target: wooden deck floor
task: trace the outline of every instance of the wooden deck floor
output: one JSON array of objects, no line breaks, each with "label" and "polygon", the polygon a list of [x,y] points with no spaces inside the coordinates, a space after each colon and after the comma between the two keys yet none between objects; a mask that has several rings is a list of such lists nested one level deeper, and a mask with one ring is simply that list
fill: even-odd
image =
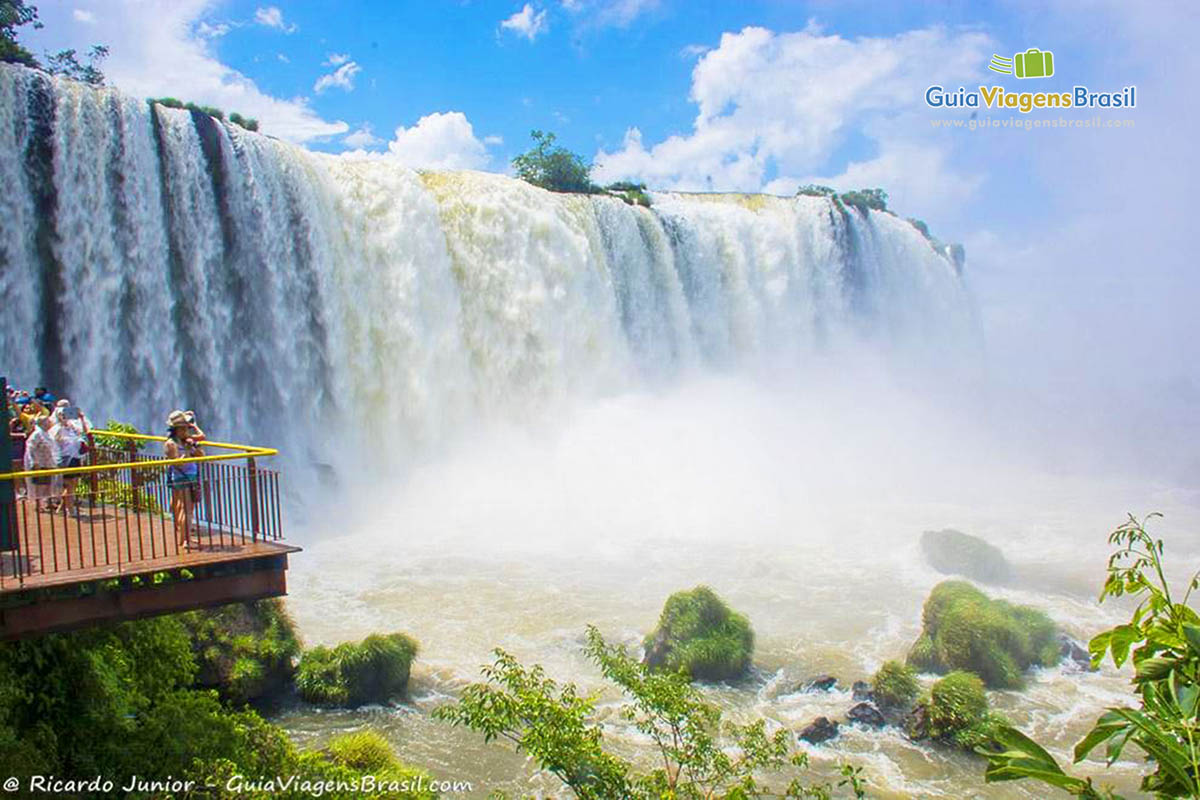
[{"label": "wooden deck floor", "polygon": [[20,549],[0,555],[0,593],[56,586],[142,574],[183,567],[192,567],[295,552],[300,548],[222,527],[201,519],[193,520],[188,543],[178,543],[171,516],[134,511],[107,505],[82,506],[78,516],[46,511],[36,512],[32,501],[21,499],[15,504]]}]

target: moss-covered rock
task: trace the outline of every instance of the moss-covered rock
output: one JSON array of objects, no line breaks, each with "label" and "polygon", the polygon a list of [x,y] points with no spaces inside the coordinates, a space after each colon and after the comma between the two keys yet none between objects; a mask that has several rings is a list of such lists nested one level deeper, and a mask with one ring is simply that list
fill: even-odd
[{"label": "moss-covered rock", "polygon": [[931,689],[929,697],[924,703],[928,738],[954,744],[961,748],[973,751],[978,747],[994,747],[996,728],[1008,721],[1001,715],[990,711],[983,683],[977,675],[963,671],[953,671],[936,682]]},{"label": "moss-covered rock", "polygon": [[1057,663],[1061,656],[1056,627],[1044,613],[1036,609],[990,598],[971,584],[961,581],[945,581],[934,588],[925,604],[923,612],[923,631],[908,653],[907,664],[920,670],[942,673],[952,670],[964,670],[976,673],[990,688],[1019,688],[1023,683],[1023,671],[1033,666],[1049,666]]},{"label": "moss-covered rock", "polygon": [[344,643],[332,648],[320,646],[305,651],[298,666],[295,683],[301,697],[316,705],[354,707],[370,703],[382,703],[402,694],[407,686],[413,659],[418,651],[417,643],[405,634],[395,633],[386,635],[374,634],[357,643]]},{"label": "moss-covered rock", "polygon": [[916,671],[911,667],[894,660],[884,662],[872,679],[872,696],[880,706],[895,709],[906,708],[911,705],[918,695],[920,687],[916,677]]},{"label": "moss-covered rock", "polygon": [[179,614],[179,618],[189,633],[198,670],[195,683],[199,687],[216,689],[227,702],[239,704],[260,700],[279,693],[288,687],[294,672],[294,661],[300,650],[295,628],[280,599],[256,601]]},{"label": "moss-covered rock", "polygon": [[677,592],[669,597],[660,616],[657,628],[644,639],[645,663],[652,668],[687,672],[694,680],[727,680],[741,677],[749,669],[754,645],[754,635],[746,617],[731,610],[709,587],[700,586],[690,591]]},{"label": "moss-covered rock", "polygon": [[935,569],[943,574],[960,575],[986,583],[1004,583],[1011,577],[1011,568],[1006,558],[999,549],[978,537],[952,529],[926,531],[921,537],[921,549],[926,560]]}]

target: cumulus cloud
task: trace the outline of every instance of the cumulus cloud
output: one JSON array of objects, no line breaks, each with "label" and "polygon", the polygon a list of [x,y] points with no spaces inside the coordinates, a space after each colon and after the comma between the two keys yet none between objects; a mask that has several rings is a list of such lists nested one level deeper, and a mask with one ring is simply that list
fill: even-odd
[{"label": "cumulus cloud", "polygon": [[95,14],[90,11],[82,9],[74,9],[72,16],[75,21],[86,24],[95,24],[96,20]]},{"label": "cumulus cloud", "polygon": [[372,126],[368,123],[364,123],[362,126],[343,137],[342,141],[346,146],[357,149],[364,149],[382,144],[384,140],[373,134]]},{"label": "cumulus cloud", "polygon": [[263,92],[251,78],[221,62],[199,28],[214,5],[210,0],[94,0],[89,4],[96,17],[96,26],[69,25],[69,11],[54,4],[42,4],[40,10],[47,27],[39,32],[38,49],[56,50],[71,46],[83,51],[97,40],[110,46],[111,54],[103,66],[109,83],[140,97],[176,96],[258,119],[264,132],[295,142],[313,141],[346,133],[350,128],[345,122],[325,120],[302,98],[283,99]]},{"label": "cumulus cloud", "polygon": [[339,66],[349,61],[349,54],[334,53],[330,53],[322,64],[326,66]]},{"label": "cumulus cloud", "polygon": [[938,80],[954,84],[980,75],[991,40],[981,32],[950,33],[940,28],[911,31],[892,37],[847,39],[810,27],[797,33],[777,33],[756,26],[723,35],[718,46],[704,54],[693,69],[690,98],[698,110],[690,132],[647,145],[637,127],[629,128],[619,149],[596,154],[597,178],[602,182],[626,178],[645,180],[655,186],[693,190],[760,190],[769,185],[792,194],[799,179],[821,173],[852,132],[861,134],[876,144],[877,156],[848,166],[837,180],[913,185],[921,196],[932,196],[935,184],[950,185],[960,194],[974,187],[973,179],[947,175],[947,160],[936,144],[911,140],[907,131],[927,130],[913,123],[934,64]]},{"label": "cumulus cloud", "polygon": [[259,24],[268,27],[277,29],[288,34],[294,33],[298,30],[298,26],[294,24],[289,24],[285,22],[282,11],[277,6],[257,7],[254,19]]},{"label": "cumulus cloud", "polygon": [[490,160],[485,144],[476,137],[472,125],[461,111],[446,112],[436,112],[422,117],[411,127],[400,126],[396,128],[393,140],[388,143],[388,155],[406,166],[436,169],[484,169]]},{"label": "cumulus cloud", "polygon": [[354,89],[354,76],[361,71],[361,67],[354,61],[348,61],[340,66],[333,72],[320,76],[314,84],[313,90],[319,94],[331,88],[339,88],[348,92]]},{"label": "cumulus cloud", "polygon": [[517,11],[509,17],[501,21],[500,26],[501,30],[508,30],[533,42],[538,35],[548,30],[547,14],[546,10],[536,11],[530,3],[526,3],[521,10]]}]

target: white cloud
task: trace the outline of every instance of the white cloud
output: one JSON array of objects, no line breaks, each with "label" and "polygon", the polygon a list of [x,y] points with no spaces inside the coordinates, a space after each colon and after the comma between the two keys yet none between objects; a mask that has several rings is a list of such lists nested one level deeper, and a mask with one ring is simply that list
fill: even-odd
[{"label": "white cloud", "polygon": [[286,54],[282,53],[277,53],[277,60],[283,63],[291,63],[290,58]]},{"label": "white cloud", "polygon": [[323,63],[324,66],[339,66],[349,61],[349,54],[333,53],[329,53],[326,59]]},{"label": "white cloud", "polygon": [[503,137],[499,135],[489,135],[484,137],[483,143],[488,146],[497,146],[503,144]]},{"label": "white cloud", "polygon": [[981,33],[950,33],[940,28],[911,31],[892,37],[848,39],[823,33],[811,25],[802,32],[778,34],[755,26],[722,36],[719,46],[703,55],[693,70],[690,98],[699,108],[691,131],[648,146],[637,128],[630,128],[620,149],[596,154],[596,178],[601,182],[633,177],[663,188],[760,190],[794,184],[792,176],[809,176],[828,169],[830,159],[847,140],[850,132],[860,132],[877,147],[878,157],[848,166],[838,180],[853,181],[874,179],[892,189],[899,180],[917,196],[928,197],[937,182],[947,181],[959,195],[972,189],[974,180],[948,174],[947,160],[939,145],[912,139],[912,132],[928,133],[913,117],[921,108],[923,91],[931,80],[953,84],[979,76],[991,42]]},{"label": "white cloud", "polygon": [[211,24],[205,21],[201,21],[196,27],[196,34],[204,38],[212,39],[221,37],[227,34],[233,27],[228,23],[221,23]]},{"label": "white cloud", "polygon": [[485,144],[476,137],[471,124],[461,111],[433,113],[420,118],[414,126],[407,128],[401,126],[396,128],[394,139],[388,145],[388,156],[407,166],[437,169],[484,169],[490,160]]},{"label": "white cloud", "polygon": [[705,54],[714,49],[708,46],[696,44],[689,44],[680,49],[680,56],[685,59],[691,59]]},{"label": "white cloud", "polygon": [[364,123],[361,127],[343,137],[342,142],[349,147],[357,149],[372,147],[382,144],[384,140],[377,136],[375,136],[369,123]]},{"label": "white cloud", "polygon": [[362,69],[355,61],[349,61],[338,67],[334,72],[320,76],[314,84],[313,89],[318,94],[323,92],[330,88],[336,87],[348,92],[354,89],[354,76]]},{"label": "white cloud", "polygon": [[86,24],[96,24],[96,19],[95,15],[93,12],[82,9],[74,9],[72,16],[75,21]]},{"label": "white cloud", "polygon": [[522,9],[504,20],[500,24],[501,29],[510,30],[519,36],[523,36],[531,42],[540,34],[548,30],[547,14],[545,10],[536,12],[530,3],[526,3]]},{"label": "white cloud", "polygon": [[298,26],[294,24],[289,24],[285,22],[282,11],[277,6],[257,7],[254,19],[258,24],[280,30],[285,33],[290,34],[298,30]]},{"label": "white cloud", "polygon": [[138,97],[173,96],[259,119],[264,132],[295,142],[311,141],[346,133],[350,128],[345,122],[325,120],[302,98],[279,98],[263,92],[251,78],[221,62],[211,48],[210,41],[200,34],[198,27],[215,5],[209,0],[93,0],[89,4],[98,20],[94,27],[55,24],[53,7],[42,6],[47,25],[42,41],[51,51],[73,46],[82,52],[97,40],[110,46],[111,53],[103,68],[109,83]]},{"label": "white cloud", "polygon": [[640,16],[661,7],[661,0],[563,0],[562,5],[565,10],[577,16],[584,24],[596,27],[627,27]]}]

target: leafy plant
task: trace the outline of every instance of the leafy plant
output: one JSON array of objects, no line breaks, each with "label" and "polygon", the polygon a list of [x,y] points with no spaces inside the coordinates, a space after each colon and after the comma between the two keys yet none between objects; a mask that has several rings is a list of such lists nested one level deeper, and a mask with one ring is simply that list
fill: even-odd
[{"label": "leafy plant", "polygon": [[[131,448],[136,451],[142,451],[146,445],[145,440],[106,435],[102,432],[96,430],[93,434],[93,439],[97,448],[127,451]],[[118,433],[135,434],[141,434],[136,426],[110,418],[106,424],[105,430]]]},{"label": "leafy plant", "polygon": [[415,641],[401,632],[385,635],[373,634],[359,643],[344,643],[332,648],[319,646],[304,652],[297,667],[295,683],[301,697],[314,704],[332,706],[357,706],[374,702],[384,702],[403,692],[408,682],[412,661],[418,649]]},{"label": "leafy plant", "polygon": [[838,787],[848,787],[855,797],[864,798],[866,785],[858,768],[845,765],[839,782],[809,785],[795,777],[782,791],[765,789],[757,777],[762,771],[807,766],[806,755],[792,752],[789,733],[783,729],[769,735],[762,720],[743,726],[722,723],[721,711],[705,700],[682,672],[654,672],[630,656],[624,647],[608,645],[595,627],[588,627],[585,653],[607,679],[618,686],[630,701],[620,714],[653,743],[662,766],[641,773],[629,762],[605,749],[602,727],[592,720],[595,698],[581,695],[574,684],[559,685],[538,666],[525,668],[510,654],[497,648],[495,663],[482,669],[487,682],[467,687],[458,702],[435,710],[434,717],[481,732],[487,742],[502,737],[530,755],[544,769],[557,777],[581,800],[605,800],[618,797],[633,800],[719,800],[748,800],[765,796],[791,798],[831,798]]},{"label": "leafy plant", "polygon": [[109,54],[109,47],[102,45],[93,45],[89,50],[85,61],[81,61],[75,49],[65,49],[53,54],[47,54],[46,72],[95,86],[102,86],[106,80],[99,66]]},{"label": "leafy plant", "polygon": [[880,188],[862,189],[846,192],[840,195],[841,199],[845,205],[853,207],[864,213],[868,210],[887,211],[887,192]]},{"label": "leafy plant", "polygon": [[882,706],[897,708],[907,707],[917,697],[920,688],[914,669],[895,660],[884,662],[872,678],[872,690],[875,700]]},{"label": "leafy plant", "polygon": [[555,133],[532,130],[531,135],[535,143],[531,149],[515,157],[512,162],[517,177],[541,188],[557,192],[594,193],[597,189],[589,179],[591,167],[582,157],[560,146],[555,146],[556,138]]},{"label": "leafy plant", "polygon": [[836,190],[829,186],[813,184],[807,184],[799,187],[797,195],[805,196],[826,197],[836,195]]},{"label": "leafy plant", "polygon": [[38,18],[37,8],[21,0],[0,0],[0,61],[20,64],[34,68],[39,67],[36,57],[28,50],[17,42],[17,29],[28,24],[39,30],[43,25]]},{"label": "leafy plant", "polygon": [[[1140,700],[1139,707],[1110,707],[1074,749],[1074,763],[1080,763],[1102,745],[1109,766],[1119,758],[1131,742],[1145,753],[1152,770],[1142,778],[1141,789],[1162,798],[1200,798],[1200,618],[1188,604],[1193,592],[1200,584],[1200,572],[1193,574],[1181,599],[1173,593],[1163,565],[1164,543],[1147,533],[1145,523],[1160,515],[1152,514],[1141,522],[1133,516],[1110,535],[1109,543],[1117,548],[1110,557],[1100,601],[1129,595],[1139,599],[1130,621],[1095,636],[1088,646],[1096,666],[1108,655],[1116,668],[1131,660],[1135,670],[1133,687]],[[1015,729],[1002,727],[997,737],[1006,748],[1004,752],[986,754],[990,763],[984,777],[990,782],[1030,778],[1048,783],[1083,798],[1118,798],[1110,789],[1096,787],[1091,780],[1068,775],[1042,747]]]}]

